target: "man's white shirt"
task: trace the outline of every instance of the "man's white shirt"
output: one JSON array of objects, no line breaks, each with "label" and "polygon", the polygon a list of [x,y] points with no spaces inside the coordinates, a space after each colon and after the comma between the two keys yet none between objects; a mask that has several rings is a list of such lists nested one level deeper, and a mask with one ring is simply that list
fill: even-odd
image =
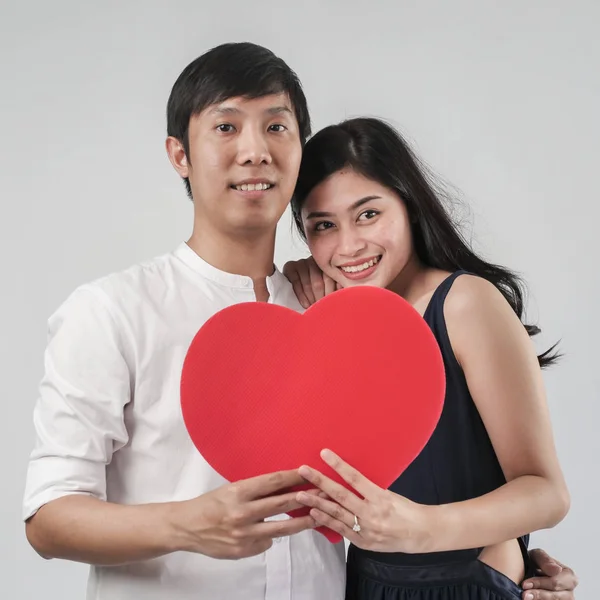
[{"label": "man's white shirt", "polygon": [[[223,308],[242,302],[255,301],[253,282],[247,277],[226,273],[206,263],[185,243],[173,252],[78,288],[49,319],[45,369],[34,413],[36,441],[29,463],[22,516],[27,519],[47,502],[69,494],[83,494],[121,504],[139,504],[192,499],[227,482],[207,464],[190,439],[180,413],[180,380],[184,357],[195,334],[210,317]],[[335,600],[344,598],[345,552],[343,543],[333,545],[317,532],[309,531],[277,540],[265,554],[240,560],[218,560],[194,553],[179,552],[143,562],[117,567],[90,567],[87,600],[211,600],[237,598],[244,600]],[[277,269],[267,280],[270,302],[302,311],[289,282]]]}]

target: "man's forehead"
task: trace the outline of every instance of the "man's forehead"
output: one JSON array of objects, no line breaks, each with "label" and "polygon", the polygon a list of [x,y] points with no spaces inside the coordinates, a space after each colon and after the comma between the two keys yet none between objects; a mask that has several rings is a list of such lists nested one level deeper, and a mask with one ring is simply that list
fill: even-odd
[{"label": "man's forehead", "polygon": [[293,114],[291,102],[287,93],[280,93],[278,94],[272,94],[255,98],[249,98],[242,96],[232,97],[211,105],[206,108],[204,112],[208,115],[229,114],[240,114],[240,115],[253,113],[282,114],[286,113]]}]

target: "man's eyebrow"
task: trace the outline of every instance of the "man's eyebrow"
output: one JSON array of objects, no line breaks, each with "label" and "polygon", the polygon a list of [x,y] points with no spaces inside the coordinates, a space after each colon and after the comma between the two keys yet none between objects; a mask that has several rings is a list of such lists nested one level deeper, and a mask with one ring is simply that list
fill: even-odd
[{"label": "man's eyebrow", "polygon": [[241,112],[238,108],[232,107],[222,106],[218,106],[213,108],[210,112],[214,114],[240,114]]},{"label": "man's eyebrow", "polygon": [[270,108],[266,110],[267,113],[273,115],[279,114],[286,113],[290,115],[294,115],[292,111],[289,107],[285,106],[276,106]]},{"label": "man's eyebrow", "polygon": [[[372,200],[379,199],[382,197],[375,195],[371,195],[362,198],[354,202],[348,209],[349,212],[355,210],[364,204]],[[333,213],[326,212],[322,211],[315,211],[306,216],[307,220],[315,218],[322,218],[334,216]]]},{"label": "man's eyebrow", "polygon": [[[234,114],[238,115],[244,112],[235,107],[227,106],[217,106],[211,109],[210,113],[215,114],[223,115]],[[285,114],[293,115],[292,111],[289,107],[281,105],[283,106],[274,106],[267,109],[264,112],[270,115]]]}]

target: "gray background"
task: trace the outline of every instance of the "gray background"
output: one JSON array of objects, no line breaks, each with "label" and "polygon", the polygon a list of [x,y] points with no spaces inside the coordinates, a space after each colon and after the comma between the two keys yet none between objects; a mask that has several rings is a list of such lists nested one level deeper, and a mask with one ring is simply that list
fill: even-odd
[{"label": "gray background", "polygon": [[[192,209],[164,151],[166,101],[173,82],[186,64],[208,48],[225,41],[254,41],[272,48],[296,70],[304,84],[316,129],[342,118],[362,114],[388,117],[405,133],[428,163],[457,189],[471,208],[458,213],[473,230],[473,242],[491,259],[521,271],[530,284],[529,316],[543,325],[540,348],[561,337],[567,357],[546,375],[557,445],[572,495],[572,512],[555,530],[534,534],[533,545],[542,545],[576,570],[582,579],[577,598],[592,599],[597,552],[598,392],[599,285],[598,196],[600,76],[600,5],[597,0],[562,2],[554,0],[356,2],[356,9],[345,1],[247,2],[232,0],[219,6],[200,1],[19,1],[0,5],[0,99],[1,297],[2,433],[0,437],[3,484],[0,499],[0,596],[21,599],[68,600],[84,597],[86,566],[40,559],[27,545],[20,514],[26,462],[33,441],[31,415],[41,374],[47,317],[78,284],[172,249],[191,232]],[[287,213],[277,241],[277,263],[306,254],[304,246],[291,233]]]}]

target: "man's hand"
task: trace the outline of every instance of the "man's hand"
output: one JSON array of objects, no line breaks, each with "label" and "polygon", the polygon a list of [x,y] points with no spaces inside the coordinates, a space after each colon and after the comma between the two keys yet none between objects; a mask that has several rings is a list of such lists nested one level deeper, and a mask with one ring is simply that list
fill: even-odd
[{"label": "man's hand", "polygon": [[290,261],[285,264],[283,268],[283,274],[288,278],[301,305],[306,309],[320,299],[338,289],[336,282],[321,271],[312,257],[306,259],[302,259],[295,261]]},{"label": "man's hand", "polygon": [[538,568],[539,576],[533,577],[525,580],[522,585],[525,591],[522,596],[524,600],[574,600],[575,596],[574,591],[578,584],[578,579],[572,569],[549,556],[546,552],[540,549],[535,549],[530,551],[530,557]]},{"label": "man's hand", "polygon": [[295,470],[268,474],[229,484],[189,501],[174,504],[173,522],[180,543],[176,544],[179,549],[194,552],[221,559],[238,559],[259,554],[271,547],[274,538],[292,535],[317,526],[310,516],[264,522],[264,519],[304,507],[296,501],[297,492],[284,491],[307,482]]}]

